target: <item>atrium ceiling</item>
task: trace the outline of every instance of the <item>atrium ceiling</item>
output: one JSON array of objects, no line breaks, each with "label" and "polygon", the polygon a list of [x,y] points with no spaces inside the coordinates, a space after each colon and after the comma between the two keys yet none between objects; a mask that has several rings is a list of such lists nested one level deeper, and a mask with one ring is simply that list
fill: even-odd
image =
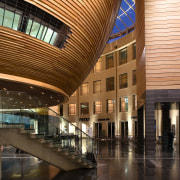
[{"label": "atrium ceiling", "polygon": [[121,6],[119,10],[117,18],[113,29],[109,40],[108,43],[110,43],[117,40],[118,39],[124,36],[135,29],[135,1],[133,0],[122,0]]}]

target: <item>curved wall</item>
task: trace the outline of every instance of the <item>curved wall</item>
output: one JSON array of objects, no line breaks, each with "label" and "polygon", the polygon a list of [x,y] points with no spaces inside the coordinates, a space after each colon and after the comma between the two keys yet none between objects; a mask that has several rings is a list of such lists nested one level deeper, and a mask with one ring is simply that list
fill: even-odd
[{"label": "curved wall", "polygon": [[[120,5],[120,1],[112,1],[114,0],[99,2],[101,1],[59,1],[38,1],[28,0],[27,2],[31,3],[55,17],[70,27],[72,33],[67,41],[67,45],[64,49],[60,49],[40,40],[23,33],[11,29],[6,27],[0,26],[0,57],[1,71],[0,69],[1,77],[1,87],[8,89],[3,80],[11,80],[30,84],[36,87],[44,88],[61,95],[60,101],[63,102],[68,98],[87,76],[101,54],[107,42],[115,21]],[[58,102],[51,104],[52,105]]]}]

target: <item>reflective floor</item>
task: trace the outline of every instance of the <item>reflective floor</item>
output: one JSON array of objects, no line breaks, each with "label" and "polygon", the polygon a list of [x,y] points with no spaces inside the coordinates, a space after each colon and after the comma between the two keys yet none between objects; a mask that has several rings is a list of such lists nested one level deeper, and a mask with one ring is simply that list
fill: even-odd
[{"label": "reflective floor", "polygon": [[69,172],[65,172],[61,171],[57,168],[50,165],[37,158],[31,156],[25,153],[15,153],[16,149],[12,147],[8,146],[1,148],[2,152],[2,179],[6,180],[9,179],[42,180],[74,180],[137,180],[141,180],[145,179],[149,180],[179,180],[180,176],[180,166],[179,151],[176,150],[176,146],[174,146],[174,151],[161,152],[161,145],[156,145],[156,151],[151,155],[145,156],[143,152],[139,153],[138,149],[136,145],[132,143],[127,144],[123,144],[119,141],[100,141],[97,145],[98,149],[97,152],[97,156],[98,164],[96,169],[83,169]]}]

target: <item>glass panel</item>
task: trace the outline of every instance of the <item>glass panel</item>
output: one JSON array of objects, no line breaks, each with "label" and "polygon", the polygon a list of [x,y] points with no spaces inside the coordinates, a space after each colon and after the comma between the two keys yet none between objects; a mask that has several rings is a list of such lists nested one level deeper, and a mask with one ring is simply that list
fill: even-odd
[{"label": "glass panel", "polygon": [[94,114],[102,113],[102,102],[101,101],[98,101],[94,102]]},{"label": "glass panel", "polygon": [[30,29],[32,24],[32,20],[30,20],[29,19],[28,24],[26,31],[26,34],[29,34],[30,33]]},{"label": "glass panel", "polygon": [[127,112],[128,110],[128,97],[124,97],[120,98],[120,112]]},{"label": "glass panel", "polygon": [[48,29],[44,39],[45,42],[49,43],[52,35],[53,34],[53,30],[49,28]]},{"label": "glass panel", "polygon": [[42,24],[39,30],[37,38],[40,39],[41,39],[42,35],[42,34],[44,27]]},{"label": "glass panel", "polygon": [[110,54],[106,56],[106,69],[108,69],[114,67],[114,59],[113,54]]},{"label": "glass panel", "polygon": [[44,27],[41,38],[41,40],[43,40],[47,29],[47,27]]},{"label": "glass panel", "polygon": [[89,103],[87,102],[85,103],[81,103],[81,115],[88,114],[89,114]]},{"label": "glass panel", "polygon": [[127,48],[125,48],[119,52],[119,65],[121,65],[127,63]]},{"label": "glass panel", "polygon": [[14,19],[13,28],[14,30],[18,30],[20,18],[20,15],[16,14],[15,15]]},{"label": "glass panel", "polygon": [[51,40],[50,43],[51,44],[53,45],[54,44],[58,34],[55,32],[54,32]]},{"label": "glass panel", "polygon": [[41,25],[37,22],[33,21],[33,23],[30,34],[32,37],[36,37],[40,26]]},{"label": "glass panel", "polygon": [[3,19],[4,9],[0,8],[0,25],[2,25],[3,21],[2,23]]},{"label": "glass panel", "polygon": [[120,89],[127,88],[128,85],[127,80],[127,73],[123,74],[122,73],[119,77],[119,82],[120,80],[119,84],[120,88],[119,86]]},{"label": "glass panel", "polygon": [[106,81],[106,91],[113,91],[114,89],[114,77],[109,77],[111,78],[107,78]]},{"label": "glass panel", "polygon": [[6,10],[5,11],[3,26],[7,27],[12,28],[13,19],[14,17],[14,13],[10,11]]}]

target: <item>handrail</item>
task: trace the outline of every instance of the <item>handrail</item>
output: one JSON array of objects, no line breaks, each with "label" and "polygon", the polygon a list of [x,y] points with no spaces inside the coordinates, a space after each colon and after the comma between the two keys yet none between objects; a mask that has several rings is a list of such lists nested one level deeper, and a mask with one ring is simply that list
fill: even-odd
[{"label": "handrail", "polygon": [[[0,128],[4,128],[13,127],[13,123],[15,128],[22,128],[23,124],[25,129],[34,129],[37,136],[41,134],[40,138],[43,135],[45,141],[52,141],[53,143],[71,151],[75,151],[76,152],[87,159],[92,155],[96,158],[95,150],[94,145],[94,139],[87,134],[78,127],[70,122],[70,121],[61,116],[56,112],[48,107],[44,106],[41,106],[42,110],[39,114],[37,110],[41,107],[35,106],[31,109],[22,106],[20,109],[11,109],[13,105],[8,104],[12,98],[16,98],[16,97],[19,92],[15,92],[9,91],[6,93],[0,91],[1,100],[2,98],[5,103],[3,104],[0,103]],[[34,98],[34,104],[37,102],[37,98]],[[11,93],[11,97],[6,96]],[[6,99],[7,103],[5,101]]]}]

